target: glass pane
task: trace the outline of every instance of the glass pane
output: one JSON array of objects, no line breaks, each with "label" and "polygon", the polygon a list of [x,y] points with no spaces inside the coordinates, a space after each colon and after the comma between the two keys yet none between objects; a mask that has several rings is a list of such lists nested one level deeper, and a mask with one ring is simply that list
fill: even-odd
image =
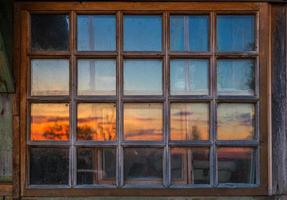
[{"label": "glass pane", "polygon": [[170,21],[170,47],[172,51],[202,51],[200,52],[208,51],[209,47],[209,17],[207,16],[201,16],[197,15],[199,16],[171,16]]},{"label": "glass pane", "polygon": [[31,62],[31,96],[37,96],[64,95],[69,95],[69,60],[55,59],[33,59]]},{"label": "glass pane", "polygon": [[34,148],[34,147],[30,149],[30,184],[35,185],[67,185],[69,181],[69,150],[65,148]]},{"label": "glass pane", "polygon": [[239,147],[237,148],[229,147],[225,147],[223,148],[219,148],[217,152],[218,162],[218,179],[219,183],[244,183],[255,184],[256,182],[256,153],[254,149],[250,148],[243,148]]},{"label": "glass pane", "polygon": [[116,61],[114,60],[92,59],[88,59],[90,60],[78,60],[78,95],[116,95]]},{"label": "glass pane", "polygon": [[170,79],[171,77],[170,83],[171,81],[170,91],[171,95],[208,95],[209,91],[208,92],[209,68],[209,61],[207,60],[191,59],[177,59],[175,60],[171,60],[170,65]]},{"label": "glass pane", "polygon": [[66,15],[58,15],[60,14],[55,15],[49,14],[50,15],[44,14],[32,14],[31,17],[31,46],[33,51],[64,51],[68,50],[69,42],[69,17]]},{"label": "glass pane", "polygon": [[112,15],[81,15],[77,17],[77,47],[79,51],[112,51],[116,50],[116,17]]},{"label": "glass pane", "polygon": [[116,170],[116,153],[115,149],[109,148],[79,148],[77,152],[77,184],[81,185],[86,184],[115,184]]},{"label": "glass pane", "polygon": [[171,105],[170,120],[170,124],[171,140],[209,140],[209,105],[202,103],[173,103]]},{"label": "glass pane", "polygon": [[123,40],[124,46],[124,51],[161,51],[162,49],[162,17],[160,16],[152,16],[132,15],[126,15],[128,16],[124,16],[124,42]]},{"label": "glass pane", "polygon": [[158,148],[128,148],[124,149],[124,175],[126,183],[141,183],[145,184],[146,182],[143,181],[151,181],[148,183],[162,183],[163,169],[163,159],[162,161],[163,154],[163,150]]},{"label": "glass pane", "polygon": [[229,52],[242,51],[251,51],[255,50],[256,46],[255,41],[255,16],[249,15],[222,15],[217,17],[217,47],[218,51],[224,52],[231,51]]},{"label": "glass pane", "polygon": [[77,121],[77,140],[85,140],[106,141],[111,141],[116,140],[116,105],[113,103],[84,103],[78,104]]},{"label": "glass pane", "polygon": [[220,104],[218,105],[217,114],[217,138],[220,140],[249,140],[254,138],[255,134],[255,108],[253,104],[237,104],[234,103],[230,104]]},{"label": "glass pane", "polygon": [[162,140],[163,136],[163,109],[162,104],[158,103],[128,103],[124,105],[124,140],[136,140],[153,141],[157,141]]},{"label": "glass pane", "polygon": [[210,168],[209,153],[209,149],[205,148],[171,148],[171,167],[172,183],[175,184],[210,184]]},{"label": "glass pane", "polygon": [[31,140],[35,140],[39,141],[43,140],[64,141],[69,140],[69,104],[61,103],[38,103],[31,105],[31,119],[30,136]]},{"label": "glass pane", "polygon": [[217,84],[218,94],[221,95],[254,95],[255,83],[255,61],[250,59],[251,60],[219,60],[217,63]]},{"label": "glass pane", "polygon": [[124,63],[124,95],[161,95],[162,93],[162,61],[160,60],[125,60]]}]

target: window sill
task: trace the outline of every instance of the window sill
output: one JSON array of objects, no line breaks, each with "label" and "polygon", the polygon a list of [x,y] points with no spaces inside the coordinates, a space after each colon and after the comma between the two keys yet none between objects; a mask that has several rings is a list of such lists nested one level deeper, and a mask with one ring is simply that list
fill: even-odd
[{"label": "window sill", "polygon": [[202,196],[204,193],[204,196],[236,196],[244,194],[244,196],[258,196],[267,195],[267,187],[261,187],[257,188],[236,188],[231,189],[225,188],[213,188],[215,189],[206,188],[196,189],[198,188],[184,189],[110,189],[80,188],[69,188],[71,189],[64,188],[42,189],[25,189],[23,195],[25,197],[43,197],[47,196],[52,197],[64,196],[69,197],[80,197],[103,196],[161,196]]}]

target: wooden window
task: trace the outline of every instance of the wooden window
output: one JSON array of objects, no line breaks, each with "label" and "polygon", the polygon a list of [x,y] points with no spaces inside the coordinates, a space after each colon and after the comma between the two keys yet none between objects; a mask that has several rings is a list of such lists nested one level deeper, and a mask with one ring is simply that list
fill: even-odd
[{"label": "wooden window", "polygon": [[21,76],[21,139],[22,143],[21,148],[21,183],[24,196],[61,195],[184,195],[215,195],[224,192],[229,195],[250,194],[266,194],[267,190],[268,96],[268,28],[265,24],[268,8],[266,4],[250,3],[144,3],[100,3],[18,3],[22,16]]}]

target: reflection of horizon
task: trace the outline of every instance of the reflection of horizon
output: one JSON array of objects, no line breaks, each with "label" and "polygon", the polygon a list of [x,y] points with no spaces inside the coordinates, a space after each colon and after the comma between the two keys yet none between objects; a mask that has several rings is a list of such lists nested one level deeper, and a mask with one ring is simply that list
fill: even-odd
[{"label": "reflection of horizon", "polygon": [[208,104],[200,103],[175,103],[171,105],[171,125],[170,129],[171,133],[171,140],[208,140],[209,136],[209,109]]},{"label": "reflection of horizon", "polygon": [[60,120],[64,122],[62,122],[55,120],[50,119],[50,121],[44,122],[37,122],[32,124],[31,129],[31,139],[34,140],[68,140],[69,136],[69,121],[67,120]]},{"label": "reflection of horizon", "polygon": [[162,137],[162,130],[160,129],[137,129],[136,132],[129,132],[125,133],[125,138],[127,138],[129,140],[146,140],[144,139],[149,138],[149,140],[153,139],[154,140],[160,140]]},{"label": "reflection of horizon", "polygon": [[253,104],[221,104],[218,108],[218,112],[217,131],[218,139],[225,140],[235,139],[240,140],[245,140],[252,139],[254,136],[255,130],[254,126],[255,120],[255,109]]}]

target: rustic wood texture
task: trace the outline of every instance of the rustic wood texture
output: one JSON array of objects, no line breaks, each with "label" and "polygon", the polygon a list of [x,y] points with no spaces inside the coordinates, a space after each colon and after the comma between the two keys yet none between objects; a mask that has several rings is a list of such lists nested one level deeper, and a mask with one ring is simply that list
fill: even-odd
[{"label": "rustic wood texture", "polygon": [[[49,3],[21,3],[19,2],[15,4],[18,10],[16,14],[18,26],[17,33],[21,36],[21,40],[18,39],[16,43],[20,45],[18,51],[14,52],[17,58],[15,62],[17,79],[17,88],[14,123],[15,130],[14,135],[14,143],[15,147],[14,156],[15,169],[14,178],[20,180],[20,187],[18,181],[14,186],[14,197],[17,197],[17,190],[21,197],[60,196],[124,196],[174,196],[205,195],[209,196],[214,195],[219,195],[223,196],[232,195],[263,195],[267,194],[267,156],[268,115],[267,108],[269,104],[267,97],[267,84],[270,83],[267,73],[268,66],[269,40],[268,30],[269,26],[268,19],[268,4],[264,3],[192,3],[183,2],[179,3],[165,2],[151,2],[147,3],[139,2],[118,2],[116,3],[104,2],[69,3],[65,2],[57,3],[53,2]],[[94,10],[113,12],[118,11],[117,16],[122,19],[122,12],[135,13],[139,12],[144,13],[157,12],[164,13],[165,18],[171,11],[184,12],[190,10],[196,12],[209,12],[213,13],[212,24],[215,25],[215,12],[220,10],[220,13],[224,13],[228,14],[235,13],[255,13],[258,17],[258,27],[257,32],[260,32],[260,51],[255,54],[249,55],[242,55],[244,57],[259,57],[260,69],[263,71],[260,74],[260,94],[255,98],[251,99],[239,97],[234,99],[227,97],[218,99],[218,102],[226,101],[231,102],[241,101],[254,103],[260,100],[260,131],[261,135],[260,142],[261,161],[260,170],[261,170],[260,179],[261,183],[259,187],[243,188],[235,188],[231,186],[228,188],[189,188],[184,190],[171,188],[165,189],[160,188],[148,189],[143,187],[134,189],[129,188],[109,189],[108,188],[98,189],[85,187],[79,188],[73,184],[73,188],[53,187],[29,187],[27,183],[29,177],[27,172],[29,155],[27,153],[27,149],[28,145],[34,145],[30,142],[27,143],[27,111],[29,102],[40,101],[35,97],[31,97],[28,92],[29,84],[29,76],[27,72],[29,64],[29,58],[39,57],[43,58],[52,56],[52,54],[48,55],[43,55],[38,52],[30,52],[29,43],[29,12],[51,13],[49,12],[60,13],[70,11],[71,19],[75,20],[75,12],[91,12]],[[117,56],[118,64],[122,62],[122,58],[133,58],[145,56],[159,58],[164,58],[165,62],[168,62],[166,47],[164,47],[161,55],[154,54],[146,55],[142,53],[133,54],[124,52],[119,48],[117,54],[107,55],[113,57]],[[69,57],[73,67],[77,56],[79,56],[76,51],[70,49],[69,53],[58,52],[54,52],[57,57]],[[125,97],[118,95],[119,101],[130,102],[143,102],[142,98]],[[163,102],[167,96],[150,97],[148,101],[157,102]],[[75,34],[74,24],[71,27],[72,36],[70,36],[72,49],[74,49],[74,41]],[[118,145],[119,157],[119,163],[123,162],[122,151],[122,146]],[[192,101],[206,100],[208,102],[212,99],[203,97],[198,99],[189,99]],[[117,185],[123,185],[123,177],[119,176]],[[18,111],[17,105],[20,105],[20,122],[16,114]],[[78,100],[72,92],[73,99],[72,106]],[[224,56],[225,55],[213,55],[213,65],[216,57]],[[55,99],[56,102],[62,101],[66,102],[68,99]],[[93,57],[94,55],[86,53],[81,56],[88,56]],[[169,92],[166,84],[164,88],[165,93]],[[168,145],[167,137],[162,145]],[[167,185],[170,178],[168,178],[163,182]],[[121,30],[123,24],[119,24],[117,28]],[[120,66],[116,74],[121,74],[121,70]],[[124,168],[120,167],[117,172],[121,172]],[[19,141],[15,139],[20,137],[20,144],[16,145]],[[120,47],[122,42],[120,38],[118,44]],[[120,120],[118,129],[122,129]],[[123,89],[117,84],[120,92]],[[51,102],[51,98],[43,99]],[[73,80],[76,73],[72,72]],[[190,55],[180,55],[187,58]],[[230,55],[230,56],[237,57],[241,55]],[[75,166],[71,171],[75,173]],[[164,21],[164,25],[167,26],[167,21]],[[186,99],[173,99],[177,101]],[[214,100],[213,107],[217,104]],[[211,37],[215,37],[214,31]],[[75,111],[74,109],[71,114],[74,115]],[[20,163],[16,164],[19,160],[20,155]],[[71,86],[75,90],[75,85]],[[120,133],[118,137],[123,137]],[[209,57],[212,55],[203,55]],[[73,143],[73,149],[76,144]],[[121,116],[122,112],[117,115]],[[21,134],[19,135],[18,127]],[[75,181],[71,178],[72,183]],[[121,107],[117,108],[121,111]]]},{"label": "rustic wood texture", "polygon": [[8,92],[10,93],[14,91],[14,85],[11,72],[12,70],[12,66],[11,62],[12,58],[12,51],[11,53],[12,45],[12,40],[13,38],[11,37],[12,33],[12,14],[13,16],[12,7],[12,1],[8,0],[0,0],[0,93],[3,92]]},{"label": "rustic wood texture", "polygon": [[287,192],[287,154],[286,123],[286,83],[286,33],[286,7],[278,5],[279,6],[272,6],[272,25],[271,29],[272,41],[272,95],[272,137],[273,143],[272,147],[273,153],[273,194],[282,194]]},{"label": "rustic wood texture", "polygon": [[[19,74],[20,68],[18,67],[20,64],[20,59],[14,59],[13,62],[13,69],[15,80],[15,93],[13,96],[12,104],[13,116],[13,180],[12,185],[13,183],[13,188],[12,195],[14,199],[18,199],[20,195],[20,140],[20,131],[19,127],[20,119],[20,107],[19,102],[20,92],[19,81],[20,83]],[[19,33],[21,29],[19,24],[21,20],[20,21],[21,17],[19,7],[15,7],[14,10],[14,19],[15,23],[13,24],[14,30],[14,34],[13,53],[13,57],[17,58],[20,57],[21,53],[21,37]]]},{"label": "rustic wood texture", "polygon": [[7,182],[11,181],[12,171],[12,116],[11,99],[11,95],[2,94],[1,96],[0,94],[0,182]]},{"label": "rustic wood texture", "polygon": [[1,33],[0,31],[0,93],[14,92],[14,85],[11,70],[7,52],[4,44],[4,40]]}]

